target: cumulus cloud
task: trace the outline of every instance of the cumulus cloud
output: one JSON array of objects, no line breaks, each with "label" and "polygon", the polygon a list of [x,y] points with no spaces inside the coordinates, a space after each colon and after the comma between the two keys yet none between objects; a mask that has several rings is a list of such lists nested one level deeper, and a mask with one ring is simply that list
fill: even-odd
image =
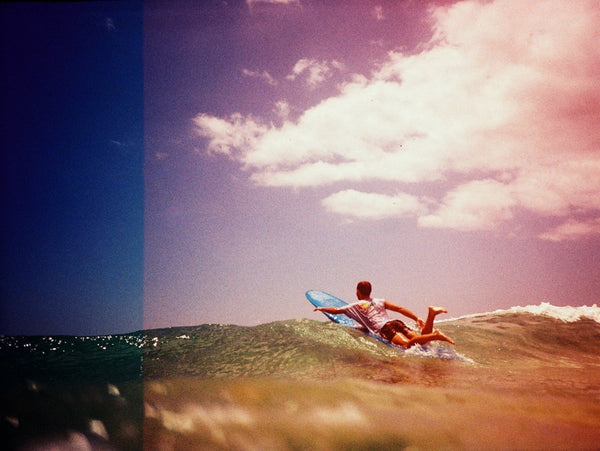
[{"label": "cumulus cloud", "polygon": [[[346,189],[328,196],[322,204],[331,211],[368,220],[381,218],[379,205],[388,205],[386,216],[413,216],[420,226],[464,230],[490,230],[513,219],[519,208],[547,218],[565,218],[565,224],[539,237],[546,239],[568,239],[594,234],[599,221],[575,222],[568,217],[600,216],[600,26],[600,9],[595,1],[532,0],[527,2],[498,0],[491,2],[466,1],[431,10],[433,38],[415,53],[390,52],[386,61],[368,76],[354,75],[340,87],[339,93],[304,111],[294,122],[287,120],[277,127],[264,119],[235,115],[222,119],[200,114],[195,121],[199,135],[209,139],[208,151],[225,153],[240,162],[255,182],[267,186],[323,186],[343,183],[355,187],[357,183],[378,181],[393,187],[415,184],[425,192],[433,182],[447,189],[428,202],[401,194],[389,196]],[[297,63],[288,79],[303,77],[312,87],[328,78],[332,65],[305,58]],[[373,214],[349,207],[352,195],[364,207],[372,206]]]},{"label": "cumulus cloud", "polygon": [[421,216],[418,220],[419,225],[426,227],[441,228],[451,228],[464,231],[492,229],[496,225],[503,221],[511,219],[513,215],[512,209],[516,204],[516,200],[511,194],[509,186],[497,181],[490,179],[486,180],[477,180],[463,184],[446,194],[441,204],[435,213]]},{"label": "cumulus cloud", "polygon": [[233,158],[241,158],[241,155],[248,149],[256,147],[258,139],[266,134],[268,128],[249,117],[243,117],[240,113],[235,113],[225,119],[203,114],[196,116],[193,121],[198,131],[198,135],[211,139],[206,149],[210,153],[223,154]]},{"label": "cumulus cloud", "polygon": [[574,240],[583,236],[596,235],[600,235],[600,218],[595,218],[597,219],[580,221],[575,219],[569,219],[564,223],[540,235],[540,238],[545,240],[554,241]]},{"label": "cumulus cloud", "polygon": [[335,60],[330,62],[324,61],[318,61],[314,59],[303,58],[296,63],[291,72],[286,78],[289,80],[293,81],[298,78],[302,78],[310,88],[315,88],[327,80],[332,77],[334,69],[342,69],[343,65],[339,62]]},{"label": "cumulus cloud", "polygon": [[335,213],[366,219],[381,219],[393,217],[398,217],[419,215],[427,210],[425,205],[427,200],[418,198],[409,194],[401,193],[394,195],[387,195],[383,194],[362,192],[351,189],[335,193],[322,200],[322,204],[329,210]]}]

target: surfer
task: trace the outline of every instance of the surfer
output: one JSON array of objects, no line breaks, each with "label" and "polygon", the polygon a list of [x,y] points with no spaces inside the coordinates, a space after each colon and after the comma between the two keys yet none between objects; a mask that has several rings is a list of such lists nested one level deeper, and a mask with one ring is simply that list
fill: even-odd
[{"label": "surfer", "polygon": [[[370,332],[398,346],[409,348],[416,344],[425,344],[431,341],[444,341],[454,345],[453,340],[439,331],[433,328],[434,320],[438,314],[447,313],[447,310],[441,307],[429,307],[427,319],[424,321],[411,311],[383,299],[371,299],[372,285],[367,281],[362,281],[357,284],[356,294],[359,301],[342,307],[317,307],[313,310],[333,314],[343,314],[353,319]],[[397,319],[391,320],[388,315],[387,310],[395,311],[415,321],[420,329],[420,334],[407,327],[405,323]]]}]

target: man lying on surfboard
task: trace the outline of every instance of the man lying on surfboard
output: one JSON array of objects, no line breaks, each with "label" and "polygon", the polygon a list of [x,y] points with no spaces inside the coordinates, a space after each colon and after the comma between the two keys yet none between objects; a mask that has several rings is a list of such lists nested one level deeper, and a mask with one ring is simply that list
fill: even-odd
[{"label": "man lying on surfboard", "polygon": [[[448,313],[446,309],[439,307],[429,307],[427,320],[423,321],[412,312],[405,308],[398,306],[383,299],[371,299],[372,285],[367,281],[358,282],[356,294],[359,301],[342,307],[317,307],[313,310],[333,314],[343,314],[353,319],[370,332],[381,337],[395,345],[405,348],[409,348],[415,344],[425,344],[431,341],[444,341],[454,345],[453,340],[437,330],[433,329],[433,325],[436,315],[443,313]],[[390,320],[387,310],[395,311],[415,321],[420,329],[420,335],[410,329],[400,320]]]}]

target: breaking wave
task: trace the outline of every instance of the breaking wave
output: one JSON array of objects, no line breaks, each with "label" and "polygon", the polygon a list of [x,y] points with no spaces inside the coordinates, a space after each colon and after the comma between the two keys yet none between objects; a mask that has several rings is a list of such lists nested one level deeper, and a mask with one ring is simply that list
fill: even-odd
[{"label": "breaking wave", "polygon": [[516,306],[506,309],[501,309],[484,313],[469,314],[455,318],[437,321],[439,322],[447,322],[470,318],[475,318],[489,316],[525,313],[557,319],[569,323],[576,322],[586,318],[594,321],[600,323],[600,308],[595,304],[588,306],[556,306],[546,302],[543,302],[538,305]]}]

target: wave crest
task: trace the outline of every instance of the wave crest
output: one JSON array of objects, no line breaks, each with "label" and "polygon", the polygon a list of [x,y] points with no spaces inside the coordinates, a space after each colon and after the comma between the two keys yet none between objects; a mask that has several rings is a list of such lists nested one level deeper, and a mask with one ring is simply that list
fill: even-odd
[{"label": "wave crest", "polygon": [[492,315],[500,315],[520,313],[527,313],[535,315],[548,317],[560,320],[564,322],[570,323],[579,321],[583,319],[590,319],[600,324],[600,308],[595,304],[588,306],[556,306],[546,302],[543,302],[538,305],[516,306],[506,309],[501,309],[490,312],[467,315],[444,321],[449,321],[466,318],[473,318]]}]

